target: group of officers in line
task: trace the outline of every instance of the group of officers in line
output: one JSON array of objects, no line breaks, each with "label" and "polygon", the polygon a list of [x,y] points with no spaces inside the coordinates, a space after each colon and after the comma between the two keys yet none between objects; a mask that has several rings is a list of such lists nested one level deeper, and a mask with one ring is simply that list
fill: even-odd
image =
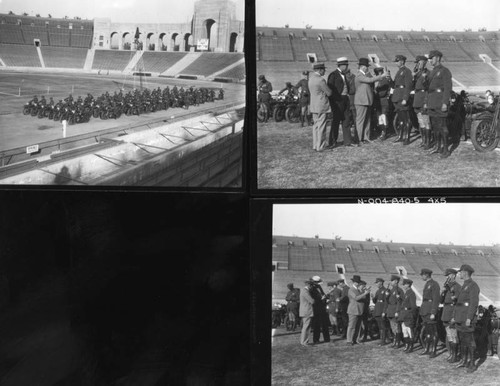
[{"label": "group of officers in line", "polygon": [[[313,63],[313,72],[303,71],[304,78],[294,87],[288,82],[285,88],[279,92],[298,92],[302,112],[301,121],[303,126],[310,110],[313,120],[313,149],[320,152],[338,147],[339,127],[342,126],[343,146],[350,147],[370,143],[372,108],[376,111],[380,133],[379,140],[386,140],[390,125],[388,115],[393,107],[397,118],[398,126],[396,142],[402,142],[404,146],[409,144],[412,125],[409,112],[413,109],[417,117],[422,140],[420,146],[432,154],[439,153],[442,158],[449,157],[449,132],[446,121],[449,109],[452,90],[452,76],[450,70],[441,64],[443,54],[437,50],[432,50],[427,56],[419,55],[415,58],[414,74],[406,65],[407,58],[403,55],[397,55],[394,60],[398,66],[398,70],[393,80],[389,71],[381,67],[376,67],[373,75],[369,70],[371,63],[367,58],[359,58],[357,74],[351,74],[347,57],[337,58],[337,69],[330,73],[327,80],[324,79],[326,68],[324,63]],[[259,75],[259,101],[269,103],[272,85],[263,75]],[[331,130],[327,133],[327,114],[332,111]],[[430,72],[426,67],[429,60],[433,68]],[[355,126],[354,135],[351,135],[351,126]]]},{"label": "group of officers in line", "polygon": [[[287,309],[290,319],[298,326],[300,317],[302,321],[300,344],[306,347],[318,344],[322,333],[324,342],[330,342],[329,323],[333,328],[333,332],[346,339],[348,345],[358,344],[358,340],[367,341],[370,298],[374,305],[373,314],[380,332],[380,347],[392,343],[393,348],[404,348],[405,353],[413,352],[415,342],[419,339],[424,349],[419,355],[427,355],[431,358],[437,357],[438,333],[437,324],[439,318],[446,329],[446,344],[449,355],[447,361],[455,364],[455,368],[466,367],[468,372],[476,371],[476,343],[474,338],[479,302],[480,286],[471,278],[474,270],[470,265],[464,264],[457,270],[448,267],[445,272],[446,280],[441,291],[439,284],[432,277],[432,270],[424,268],[419,274],[425,283],[422,296],[422,305],[417,309],[416,295],[412,287],[413,281],[404,277],[400,288],[400,276],[392,275],[388,286],[384,286],[385,280],[378,277],[375,282],[377,290],[372,292],[370,286],[357,275],[352,278],[352,286],[348,287],[343,279],[333,282],[328,282],[328,291],[325,293],[321,286],[322,281],[319,276],[313,276],[302,290],[296,289],[292,283],[288,284]],[[492,354],[497,360],[498,333],[496,339],[490,342]],[[422,329],[416,337],[417,320],[420,316],[422,323]],[[443,304],[442,315],[438,316],[439,304]],[[457,275],[463,280],[462,286],[456,281]],[[313,331],[312,342],[309,342],[311,327]]]}]

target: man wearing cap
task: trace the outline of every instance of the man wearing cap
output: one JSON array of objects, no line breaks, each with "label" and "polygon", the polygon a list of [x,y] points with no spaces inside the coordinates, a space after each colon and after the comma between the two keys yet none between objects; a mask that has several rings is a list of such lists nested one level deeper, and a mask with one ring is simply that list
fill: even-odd
[{"label": "man wearing cap", "polygon": [[349,321],[347,311],[349,303],[349,297],[348,295],[350,287],[346,285],[344,279],[338,279],[338,287],[341,291],[341,296],[337,299],[338,309],[338,319],[339,329],[342,334],[341,338],[346,339],[347,337],[348,319]]},{"label": "man wearing cap", "polygon": [[446,333],[446,339],[449,355],[447,359],[448,362],[453,363],[457,361],[458,347],[459,344],[458,337],[455,325],[450,324],[453,314],[453,312],[461,286],[456,281],[457,270],[450,268],[446,269],[444,274],[447,278],[443,286],[444,287],[441,293],[441,302],[443,305],[443,310],[441,319],[445,327]]},{"label": "man wearing cap", "polygon": [[286,82],[285,87],[279,91],[279,95],[281,95],[286,92],[286,96],[289,97],[291,97],[295,95],[295,90],[291,82]]},{"label": "man wearing cap", "polygon": [[390,287],[386,290],[385,295],[386,300],[383,314],[381,315],[384,317],[388,317],[391,329],[394,335],[393,345],[391,347],[395,348],[399,348],[402,338],[401,326],[396,317],[397,310],[402,301],[404,293],[402,289],[398,286],[400,279],[400,277],[396,275],[391,275],[391,280]]},{"label": "man wearing cap", "polygon": [[330,323],[332,327],[332,334],[338,334],[339,331],[337,327],[338,325],[337,318],[338,308],[337,304],[337,300],[341,295],[341,290],[337,288],[337,284],[336,280],[331,282],[328,282],[327,305],[328,312]]},{"label": "man wearing cap", "polygon": [[442,53],[436,50],[432,50],[428,55],[433,68],[429,75],[429,85],[428,92],[424,107],[427,108],[430,119],[431,127],[436,138],[436,149],[431,154],[436,153],[440,153],[441,158],[445,158],[450,155],[448,147],[448,130],[446,120],[452,88],[452,75],[448,68],[444,67],[441,63]]},{"label": "man wearing cap", "polygon": [[424,55],[418,55],[415,60],[416,66],[415,64],[413,81],[415,93],[413,103],[413,107],[418,119],[422,143],[419,145],[425,149],[430,149],[431,137],[431,130],[429,118],[427,111],[424,107],[426,97],[429,83],[428,79],[429,72],[426,67],[427,59]]},{"label": "man wearing cap", "polygon": [[474,333],[476,322],[476,313],[479,303],[479,296],[480,290],[477,284],[471,277],[474,270],[470,265],[465,264],[460,267],[459,276],[464,282],[458,295],[457,302],[454,308],[452,319],[450,323],[455,324],[459,339],[462,357],[461,361],[457,364],[456,368],[467,367],[467,372],[473,372],[476,370],[475,357],[476,344],[474,338]]},{"label": "man wearing cap", "polygon": [[287,306],[287,311],[289,319],[291,323],[290,329],[294,332],[298,323],[299,311],[300,289],[294,287],[294,283],[289,283],[287,286],[289,290],[286,296]]},{"label": "man wearing cap", "polygon": [[406,145],[410,144],[411,121],[409,117],[410,95],[412,88],[412,79],[413,79],[411,71],[405,65],[407,58],[403,55],[396,55],[395,60],[399,68],[399,69],[395,76],[394,83],[394,91],[392,97],[392,101],[395,107],[395,111],[397,115],[397,124],[400,128],[398,137],[395,142],[404,141],[402,145]]},{"label": "man wearing cap", "polygon": [[272,86],[271,82],[270,82],[266,79],[264,75],[260,75],[259,77],[258,90],[260,91],[261,88],[265,85],[267,88],[267,92],[271,93],[273,89]]},{"label": "man wearing cap", "polygon": [[386,318],[382,316],[384,311],[386,295],[385,296],[386,289],[384,286],[384,279],[378,277],[375,282],[377,289],[375,293],[372,297],[372,301],[374,302],[375,306],[374,305],[373,315],[377,323],[379,329],[380,335],[380,341],[379,346],[383,346],[387,344],[386,342],[387,332],[387,322]]},{"label": "man wearing cap", "polygon": [[312,297],[310,293],[311,287],[310,281],[306,281],[304,289],[300,293],[300,297],[299,314],[302,319],[302,327],[300,341],[301,346],[307,346],[309,343],[309,337],[312,319],[314,315],[313,305],[315,300]]},{"label": "man wearing cap", "polygon": [[325,79],[323,77],[325,73],[325,65],[322,63],[314,63],[313,68],[314,72],[311,72],[308,85],[311,97],[310,102],[310,111],[313,115],[313,149],[319,152],[323,151],[327,147],[326,138],[326,116],[330,109],[329,100],[328,98],[332,93],[331,89],[327,86]]},{"label": "man wearing cap", "polygon": [[322,281],[319,276],[313,276],[310,281],[311,285],[310,293],[314,301],[313,308],[314,316],[312,321],[313,335],[313,344],[319,343],[320,333],[322,333],[324,342],[330,342],[329,329],[329,319],[326,308],[326,296],[321,286]]},{"label": "man wearing cap", "polygon": [[[358,144],[365,142],[371,142],[369,138],[371,118],[371,108],[374,99],[373,90],[374,83],[383,79],[387,75],[372,76],[368,69],[370,65],[368,58],[359,58],[359,70],[355,78],[355,94],[354,101],[356,108],[356,127],[358,140]],[[365,138],[365,133],[366,135],[366,141]]]},{"label": "man wearing cap", "polygon": [[356,340],[359,334],[361,322],[361,317],[363,313],[364,305],[364,299],[370,294],[369,290],[360,291],[360,287],[361,279],[359,275],[354,275],[352,279],[353,285],[348,291],[349,303],[347,312],[349,317],[349,322],[347,332],[347,343],[352,345],[357,344]]},{"label": "man wearing cap", "polygon": [[[380,129],[380,134],[379,139],[383,141],[387,138],[388,120],[390,109],[390,90],[394,87],[394,83],[390,77],[385,77],[385,78],[375,83],[374,106],[377,113],[378,125]],[[375,75],[380,75],[384,71],[382,67],[376,67],[374,70]]]},{"label": "man wearing cap", "polygon": [[[420,316],[422,317],[423,325],[423,329],[422,334],[424,338],[423,340],[425,344],[425,350],[418,355],[425,355],[429,354],[430,359],[437,356],[438,333],[437,328],[437,314],[440,302],[440,288],[438,283],[432,279],[432,270],[423,267],[420,274],[422,279],[425,283],[423,291],[423,298],[420,310]],[[432,344],[432,353],[430,349]]]},{"label": "man wearing cap", "polygon": [[339,126],[342,122],[343,140],[343,146],[351,146],[351,135],[350,130],[352,117],[350,113],[349,98],[349,86],[346,77],[346,72],[348,69],[348,59],[345,57],[341,57],[337,59],[337,67],[328,77],[327,84],[333,92],[329,100],[333,115],[329,138],[329,146],[335,147],[338,139]]},{"label": "man wearing cap", "polygon": [[300,115],[301,123],[301,127],[303,127],[307,118],[308,126],[312,125],[309,118],[309,112],[310,94],[308,84],[309,75],[309,71],[303,71],[302,74],[304,77],[296,84],[295,88],[299,93],[299,104],[301,108],[301,117]]},{"label": "man wearing cap", "polygon": [[412,288],[413,281],[404,277],[403,282],[403,288],[404,292],[403,299],[396,314],[399,322],[401,322],[402,333],[405,346],[404,353],[412,353],[415,339],[415,331],[417,312],[416,295]]}]

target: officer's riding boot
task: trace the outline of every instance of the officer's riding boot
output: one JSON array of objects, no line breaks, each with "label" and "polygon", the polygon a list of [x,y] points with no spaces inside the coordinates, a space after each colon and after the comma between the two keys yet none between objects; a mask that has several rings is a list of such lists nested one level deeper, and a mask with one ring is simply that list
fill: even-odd
[{"label": "officer's riding boot", "polygon": [[411,337],[413,338],[409,338],[409,346],[407,351],[406,352],[406,353],[410,353],[413,352],[414,342],[415,342],[415,338]]},{"label": "officer's riding boot", "polygon": [[421,355],[428,355],[430,350],[431,339],[426,336],[427,337],[424,337],[423,343],[424,347],[424,351],[418,354]]},{"label": "officer's riding boot", "polygon": [[385,329],[381,329],[380,334],[380,341],[379,346],[383,346],[386,345],[386,331]]},{"label": "officer's riding boot", "polygon": [[461,346],[460,353],[461,351],[461,360],[457,363],[458,364],[454,367],[457,368],[465,367],[468,362],[468,347],[464,347],[463,343]]},{"label": "officer's riding boot", "polygon": [[452,356],[448,362],[451,363],[456,363],[458,360],[458,343],[452,343]]},{"label": "officer's riding boot", "polygon": [[443,135],[443,148],[441,153],[440,158],[445,158],[449,157],[451,153],[450,152],[448,146],[448,139],[447,135]]},{"label": "officer's riding boot", "polygon": [[436,140],[435,147],[433,148],[432,149],[429,154],[433,154],[440,153],[441,151],[441,136],[439,135]]},{"label": "officer's riding boot", "polygon": [[419,145],[420,148],[425,147],[426,141],[425,132],[425,128],[421,127],[419,127],[419,130],[421,138],[421,143]]},{"label": "officer's riding boot", "polygon": [[451,363],[451,361],[454,355],[454,345],[456,345],[452,342],[448,342],[447,340],[447,349],[449,354],[446,360]]},{"label": "officer's riding boot", "polygon": [[431,131],[428,129],[424,129],[425,143],[424,147],[422,148],[425,150],[429,150],[431,147]]},{"label": "officer's riding boot", "polygon": [[404,350],[402,351],[407,352],[409,348],[409,340],[410,338],[403,337],[404,349]]},{"label": "officer's riding boot", "polygon": [[403,145],[409,145],[410,143],[410,139],[411,131],[412,127],[410,122],[406,122],[404,128],[405,126],[404,139]]},{"label": "officer's riding boot", "polygon": [[379,138],[381,141],[385,141],[386,139],[386,125],[380,125],[381,129],[381,133],[379,137]]},{"label": "officer's riding boot", "polygon": [[475,353],[475,347],[468,347],[469,355],[470,356],[469,361],[467,368],[467,372],[470,373],[471,373],[477,370],[477,367],[475,363],[475,358],[476,360]]},{"label": "officer's riding boot", "polygon": [[435,358],[437,356],[437,352],[438,338],[437,334],[433,336],[432,341],[432,352],[429,357],[431,358]]},{"label": "officer's riding boot", "polygon": [[391,348],[396,348],[398,346],[399,340],[399,333],[395,333],[393,338],[393,342],[392,343]]},{"label": "officer's riding boot", "polygon": [[304,115],[300,114],[302,115],[300,115],[301,127],[304,127],[305,119],[304,120]]}]

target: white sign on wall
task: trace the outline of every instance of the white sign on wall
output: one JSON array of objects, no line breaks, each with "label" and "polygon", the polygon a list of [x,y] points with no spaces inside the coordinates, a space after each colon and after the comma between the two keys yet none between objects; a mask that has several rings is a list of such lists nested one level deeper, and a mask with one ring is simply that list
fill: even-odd
[{"label": "white sign on wall", "polygon": [[209,43],[209,39],[199,39],[197,43],[197,49],[201,51],[207,51],[208,49]]}]

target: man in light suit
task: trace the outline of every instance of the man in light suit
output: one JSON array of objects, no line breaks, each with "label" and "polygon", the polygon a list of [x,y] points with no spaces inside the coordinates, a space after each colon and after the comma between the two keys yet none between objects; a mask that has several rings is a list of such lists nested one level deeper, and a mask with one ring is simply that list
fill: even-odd
[{"label": "man in light suit", "polygon": [[301,292],[300,290],[300,298],[299,315],[302,319],[302,326],[300,342],[302,346],[308,346],[309,337],[311,324],[312,319],[314,315],[313,308],[314,300],[310,293],[311,285],[310,280],[305,282],[307,284]]},{"label": "man in light suit", "polygon": [[[358,137],[358,145],[362,142],[371,142],[369,138],[371,118],[371,109],[374,99],[373,89],[374,83],[380,81],[385,78],[388,74],[383,74],[376,76],[372,76],[368,69],[370,65],[368,58],[360,58],[358,64],[359,70],[355,78],[355,94],[354,101],[356,108],[356,126]],[[366,133],[366,141],[364,137]]]},{"label": "man in light suit", "polygon": [[349,290],[348,295],[349,299],[349,303],[347,312],[349,317],[349,322],[347,332],[347,344],[353,345],[357,343],[355,339],[359,334],[361,322],[361,318],[364,309],[365,299],[370,293],[370,289],[369,287],[362,291],[359,288],[361,281],[360,275],[354,275],[352,279],[353,285]]},{"label": "man in light suit", "polygon": [[312,66],[314,71],[310,75],[308,83],[310,94],[310,112],[312,113],[314,122],[313,127],[313,149],[320,152],[327,148],[326,137],[326,116],[330,109],[329,100],[328,98],[332,93],[331,89],[327,86],[325,79],[323,77],[325,73],[325,65],[322,63],[316,63]]}]

